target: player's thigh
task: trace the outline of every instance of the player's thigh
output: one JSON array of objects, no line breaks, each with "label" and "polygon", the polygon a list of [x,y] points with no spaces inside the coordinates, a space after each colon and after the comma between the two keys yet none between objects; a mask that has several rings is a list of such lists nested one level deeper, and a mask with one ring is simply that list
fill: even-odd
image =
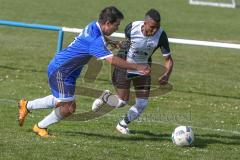
[{"label": "player's thigh", "polygon": [[129,99],[129,97],[130,89],[122,89],[118,88],[120,89],[117,88],[116,91],[118,96],[121,100],[128,101]]},{"label": "player's thigh", "polygon": [[49,78],[49,83],[53,96],[57,98],[59,102],[67,102],[74,101],[75,97],[75,88],[77,76],[73,75],[73,73],[69,75],[65,76],[67,75],[62,74],[62,72],[58,71],[56,71],[51,74],[50,74],[48,78]]},{"label": "player's thigh", "polygon": [[135,91],[137,99],[138,98],[148,98],[150,93],[151,81],[151,77],[149,76],[140,76],[140,77],[133,79],[133,84]]},{"label": "player's thigh", "polygon": [[130,88],[130,82],[132,82],[128,79],[127,78],[127,74],[125,69],[115,68],[114,68],[112,76],[112,82],[115,88],[117,89],[121,89],[125,90],[123,89],[129,90]]}]

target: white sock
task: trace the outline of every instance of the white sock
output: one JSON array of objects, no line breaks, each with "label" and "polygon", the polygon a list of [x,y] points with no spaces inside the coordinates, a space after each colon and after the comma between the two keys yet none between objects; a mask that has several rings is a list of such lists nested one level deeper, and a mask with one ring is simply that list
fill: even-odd
[{"label": "white sock", "polygon": [[147,107],[148,103],[148,99],[146,99],[136,98],[136,102],[135,105],[132,106],[129,110],[127,114],[125,115],[124,119],[120,121],[120,124],[123,125],[127,126],[127,124],[128,124],[132,121],[133,121],[138,118],[146,107]]},{"label": "white sock", "polygon": [[27,106],[27,108],[28,110],[41,109],[54,108],[57,102],[56,98],[52,95],[48,95],[50,96],[47,96],[43,98],[36,99],[32,101],[28,101]]},{"label": "white sock", "polygon": [[120,121],[120,124],[124,126],[127,126],[127,124],[124,119]]},{"label": "white sock", "polygon": [[50,125],[55,123],[58,122],[64,118],[60,115],[60,107],[59,107],[54,110],[47,116],[41,121],[38,123],[38,127],[42,128],[46,128]]},{"label": "white sock", "polygon": [[128,112],[123,119],[119,122],[121,125],[126,126],[132,121],[139,117],[139,113],[136,107],[134,106],[132,106],[129,110]]},{"label": "white sock", "polygon": [[120,108],[125,106],[126,104],[127,106],[128,101],[123,100],[119,98],[118,97],[118,102],[116,106],[116,108]]},{"label": "white sock", "polygon": [[132,106],[129,110],[127,114],[128,119],[130,122],[138,118],[140,114],[138,110],[135,106]]}]

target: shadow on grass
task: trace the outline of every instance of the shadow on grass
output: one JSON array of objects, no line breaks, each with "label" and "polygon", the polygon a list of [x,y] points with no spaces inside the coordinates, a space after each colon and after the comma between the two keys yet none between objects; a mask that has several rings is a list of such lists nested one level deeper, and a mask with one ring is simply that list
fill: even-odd
[{"label": "shadow on grass", "polygon": [[69,136],[77,136],[81,135],[93,137],[108,139],[114,140],[118,140],[135,141],[156,141],[171,140],[171,135],[169,134],[156,134],[149,131],[138,131],[132,130],[130,135],[113,135],[101,133],[97,133],[83,132],[75,132],[71,131],[63,132],[60,133]]},{"label": "shadow on grass", "polygon": [[206,145],[215,144],[232,145],[235,145],[240,146],[240,136],[238,135],[234,135],[228,136],[216,134],[197,134],[196,136],[195,134],[195,139],[194,146],[200,148],[204,148],[208,146]]},{"label": "shadow on grass", "polygon": [[[131,130],[131,134],[129,135],[113,135],[101,133],[80,132],[69,131],[65,132],[61,132],[61,134],[63,134],[67,136],[77,136],[82,135],[92,137],[102,138],[107,139],[116,140],[135,141],[155,141],[153,142],[160,141],[171,141],[171,134],[164,133],[160,134],[158,133],[154,133],[150,131],[144,130]],[[236,135],[228,136],[224,136],[217,134],[204,134],[200,135],[199,134],[195,135],[195,140],[193,145],[191,146],[198,148],[206,148],[208,145],[213,144],[233,145],[240,146],[240,136]]]}]

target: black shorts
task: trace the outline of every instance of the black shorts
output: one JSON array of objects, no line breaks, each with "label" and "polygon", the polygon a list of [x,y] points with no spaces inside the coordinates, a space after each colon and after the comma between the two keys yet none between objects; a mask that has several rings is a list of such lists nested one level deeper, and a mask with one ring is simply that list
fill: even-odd
[{"label": "black shorts", "polygon": [[112,82],[115,87],[119,89],[130,89],[131,85],[131,81],[132,82],[135,90],[150,90],[151,82],[151,76],[140,75],[132,74],[127,73],[127,71],[128,70],[115,67],[113,71],[112,78]]}]

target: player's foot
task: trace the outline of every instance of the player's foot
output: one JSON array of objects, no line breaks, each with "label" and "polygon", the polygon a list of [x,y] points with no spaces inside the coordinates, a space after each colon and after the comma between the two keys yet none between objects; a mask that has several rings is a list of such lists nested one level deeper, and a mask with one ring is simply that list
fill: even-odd
[{"label": "player's foot", "polygon": [[29,111],[27,109],[27,105],[28,101],[24,99],[21,99],[18,104],[19,110],[18,118],[19,126],[23,126],[24,122],[24,119],[25,121],[27,114],[28,116]]},{"label": "player's foot", "polygon": [[104,90],[102,94],[99,98],[95,99],[95,100],[92,105],[92,110],[93,112],[97,112],[101,107],[102,106],[106,103],[107,99],[111,94],[112,93],[108,90],[105,90],[105,92]]},{"label": "player's foot", "polygon": [[41,137],[45,138],[50,137],[50,136],[46,128],[39,128],[37,124],[35,124],[33,128],[33,132],[40,136]]},{"label": "player's foot", "polygon": [[118,124],[116,127],[116,128],[120,133],[125,134],[129,134],[130,132],[127,126],[125,125],[123,125],[119,123]]}]

